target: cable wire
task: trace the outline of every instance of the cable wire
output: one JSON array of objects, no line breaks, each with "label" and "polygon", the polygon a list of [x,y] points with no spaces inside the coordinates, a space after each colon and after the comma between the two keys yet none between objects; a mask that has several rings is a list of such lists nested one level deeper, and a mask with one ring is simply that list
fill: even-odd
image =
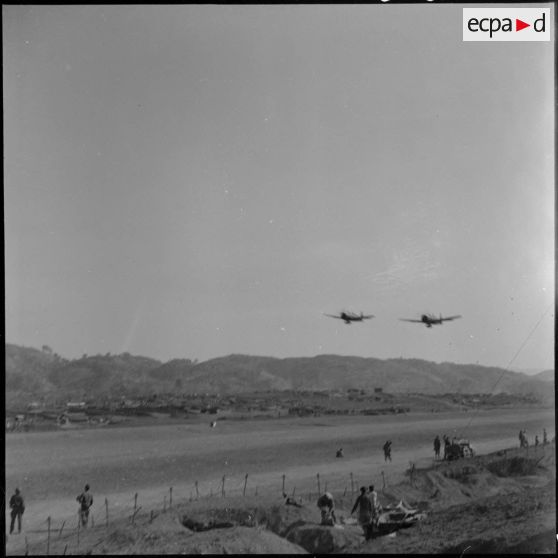
[{"label": "cable wire", "polygon": [[[494,390],[506,372],[508,372],[511,366],[515,360],[519,355],[524,347],[530,339],[535,332],[546,315],[549,312],[553,305],[550,305],[543,313],[535,325],[520,346],[506,367],[502,372],[495,383],[491,389],[489,393],[492,394]],[[478,409],[469,420],[467,424],[459,433],[458,438],[462,437],[462,433],[466,431],[469,427],[473,419],[478,415],[480,411]]]}]

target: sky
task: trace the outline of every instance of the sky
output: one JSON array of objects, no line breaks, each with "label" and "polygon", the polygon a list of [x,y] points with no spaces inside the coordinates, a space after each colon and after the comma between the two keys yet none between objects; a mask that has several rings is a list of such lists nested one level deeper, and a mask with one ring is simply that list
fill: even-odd
[{"label": "sky", "polygon": [[[323,5],[191,5],[3,6],[5,298],[6,342],[39,348],[45,344],[64,357],[128,352],[165,361],[176,358],[207,359],[235,353],[284,357],[335,354],[382,358],[411,358],[540,370],[554,368],[554,42],[462,42],[462,5]],[[463,317],[430,329],[398,319],[417,318],[424,312]],[[375,314],[373,320],[349,325],[323,315],[345,310]]]}]

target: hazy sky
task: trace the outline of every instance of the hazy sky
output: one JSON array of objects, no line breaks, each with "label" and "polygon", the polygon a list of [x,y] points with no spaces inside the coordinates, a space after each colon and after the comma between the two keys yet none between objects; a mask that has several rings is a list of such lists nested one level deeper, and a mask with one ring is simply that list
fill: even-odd
[{"label": "hazy sky", "polygon": [[[6,342],[37,347],[47,344],[63,356],[127,351],[164,360],[183,358],[207,359],[236,352],[284,357],[329,353],[385,358],[400,357],[506,366],[526,341],[513,366],[538,369],[554,367],[554,42],[462,42],[462,5],[377,5],[179,6],[3,6]],[[397,320],[425,313],[462,314],[464,318],[431,329]],[[343,309],[376,314],[376,319],[351,325],[323,316]]]}]

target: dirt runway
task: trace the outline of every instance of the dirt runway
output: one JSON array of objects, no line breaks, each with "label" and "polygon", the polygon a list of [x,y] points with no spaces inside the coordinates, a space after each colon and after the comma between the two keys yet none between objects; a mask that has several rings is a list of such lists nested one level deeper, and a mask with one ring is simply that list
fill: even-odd
[{"label": "dirt runway", "polygon": [[[435,435],[462,435],[470,439],[477,454],[518,445],[518,429],[526,429],[530,441],[546,427],[550,438],[554,435],[554,409],[486,410],[476,413],[413,413],[405,415],[292,418],[244,421],[221,421],[214,430],[205,423],[190,424],[186,422],[161,425],[18,434],[9,434],[6,438],[6,485],[9,492],[19,485],[26,499],[24,526],[28,532],[44,529],[47,516],[59,523],[76,521],[77,506],[75,498],[86,482],[90,484],[95,498],[93,517],[99,523],[105,520],[104,499],[108,498],[111,515],[121,516],[134,510],[134,494],[138,492],[138,505],[145,510],[160,508],[169,500],[171,485],[175,502],[196,496],[195,481],[201,497],[211,494],[220,497],[224,475],[226,494],[241,494],[246,480],[246,492],[253,495],[256,490],[281,493],[284,474],[286,491],[300,495],[316,492],[319,472],[321,489],[340,491],[351,489],[351,472],[355,485],[398,481],[412,461],[419,465],[433,461],[432,441]],[[387,438],[393,440],[392,461],[385,464],[381,447]],[[345,458],[335,459],[335,450],[343,446]]]}]

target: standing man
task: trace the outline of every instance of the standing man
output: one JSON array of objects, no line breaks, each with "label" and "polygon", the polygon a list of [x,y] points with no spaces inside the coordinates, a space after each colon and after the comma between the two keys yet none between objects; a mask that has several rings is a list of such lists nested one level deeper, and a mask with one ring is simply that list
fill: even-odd
[{"label": "standing man", "polygon": [[447,460],[449,456],[451,443],[450,442],[449,437],[446,435],[443,436],[444,444],[444,460]]},{"label": "standing man", "polygon": [[434,440],[434,446],[435,458],[439,460],[440,454],[441,442],[439,437],[437,434]]},{"label": "standing man", "polygon": [[389,458],[390,463],[391,461],[391,443],[393,443],[389,440],[384,444],[383,448],[385,461],[387,462]]},{"label": "standing man", "polygon": [[10,534],[12,534],[14,529],[15,521],[17,517],[18,530],[18,534],[21,533],[21,529],[22,517],[25,509],[23,497],[21,495],[19,488],[15,488],[15,493],[11,496],[9,504],[11,509],[11,513]]},{"label": "standing man", "polygon": [[370,531],[372,515],[372,503],[366,492],[366,487],[360,487],[360,493],[351,511],[351,515],[358,509],[358,521],[362,528],[367,541],[370,537]]},{"label": "standing man", "polygon": [[372,536],[374,529],[378,526],[378,522],[381,509],[378,498],[378,495],[375,489],[374,485],[369,485],[369,498],[371,502],[372,508],[372,514],[370,534]]},{"label": "standing man", "polygon": [[546,429],[544,427],[543,430],[543,445],[547,445],[548,444],[547,433]]},{"label": "standing man", "polygon": [[86,484],[83,491],[76,499],[80,503],[80,508],[79,512],[81,521],[83,527],[87,527],[89,514],[89,510],[93,503],[93,498],[89,490],[90,486]]}]

